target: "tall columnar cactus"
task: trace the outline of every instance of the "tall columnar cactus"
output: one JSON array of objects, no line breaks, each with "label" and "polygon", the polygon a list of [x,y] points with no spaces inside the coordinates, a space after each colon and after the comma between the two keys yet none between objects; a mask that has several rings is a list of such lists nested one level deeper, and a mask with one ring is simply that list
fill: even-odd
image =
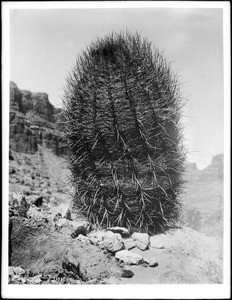
[{"label": "tall columnar cactus", "polygon": [[180,121],[182,103],[177,80],[170,70],[170,66],[156,48],[153,52],[151,43],[137,35],[125,34],[111,34],[97,41],[89,46],[77,59],[76,64],[69,76],[65,90],[64,102],[63,123],[65,134],[63,139],[70,150],[68,159],[76,192],[75,201],[77,205],[92,223],[104,226],[124,226],[135,229],[144,229],[150,232],[160,232],[171,226],[175,225],[179,217],[181,201],[179,197],[183,183],[182,177],[184,162],[184,153],[182,145],[182,137]]}]

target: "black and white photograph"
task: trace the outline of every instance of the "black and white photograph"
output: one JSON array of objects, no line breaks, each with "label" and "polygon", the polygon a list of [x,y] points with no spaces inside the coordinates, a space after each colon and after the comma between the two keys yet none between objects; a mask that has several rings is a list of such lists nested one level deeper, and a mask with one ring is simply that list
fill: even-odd
[{"label": "black and white photograph", "polygon": [[230,103],[230,3],[226,1],[174,1],[18,2],[3,2],[2,25],[2,138],[3,187],[2,202],[2,294],[5,299],[34,298],[79,299],[83,298],[140,299],[188,299],[230,299]]}]

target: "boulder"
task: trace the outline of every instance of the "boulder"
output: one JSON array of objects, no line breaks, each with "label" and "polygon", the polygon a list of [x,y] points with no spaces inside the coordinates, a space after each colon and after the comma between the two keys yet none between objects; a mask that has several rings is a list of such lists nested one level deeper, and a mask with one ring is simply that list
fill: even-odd
[{"label": "boulder", "polygon": [[128,270],[124,269],[121,275],[121,277],[126,278],[131,278],[135,275],[134,274],[131,270]]},{"label": "boulder", "polygon": [[28,200],[31,204],[33,204],[37,207],[41,207],[43,203],[43,196],[41,196],[37,194],[35,195],[29,195]]},{"label": "boulder", "polygon": [[86,247],[86,245],[78,242],[76,239],[74,243],[71,247],[69,247],[63,260],[67,266],[68,261],[71,265],[71,266],[75,266],[74,271],[75,269],[76,274],[80,277],[82,281],[88,281],[94,279],[109,277],[119,271],[119,268],[114,260],[110,257],[106,256],[100,248],[96,246],[91,244]]},{"label": "boulder", "polygon": [[18,275],[18,276],[23,275],[27,272],[23,269],[24,268],[11,266],[9,267],[8,268],[8,272],[9,276]]},{"label": "boulder", "polygon": [[124,239],[123,242],[126,250],[129,250],[136,247],[137,245],[136,241],[134,239],[130,238],[126,239]]},{"label": "boulder", "polygon": [[118,252],[117,252],[115,256],[116,259],[126,264],[131,265],[138,265],[143,262],[143,257],[141,255],[131,252],[127,250],[122,250]]},{"label": "boulder", "polygon": [[92,231],[92,232],[88,234],[88,236],[91,242],[96,245],[100,243],[99,242],[103,241],[104,237],[104,232],[99,230],[98,230],[96,231]]},{"label": "boulder", "polygon": [[124,238],[126,238],[130,236],[129,231],[128,229],[123,227],[117,227],[119,226],[115,227],[111,227],[107,229],[114,233],[118,233]]},{"label": "boulder", "polygon": [[99,243],[99,246],[104,249],[105,249],[109,252],[111,253],[115,253],[123,249],[124,249],[124,245],[122,241],[117,240],[117,238],[112,238],[114,239],[106,239]]},{"label": "boulder", "polygon": [[149,235],[146,233],[138,233],[136,232],[132,234],[132,238],[136,243],[136,245],[139,249],[144,251],[145,250],[149,248]]},{"label": "boulder", "polygon": [[154,267],[158,266],[158,260],[155,258],[150,258],[149,261],[149,265],[150,267]]},{"label": "boulder", "polygon": [[39,223],[40,222],[46,222],[47,218],[48,217],[35,206],[36,205],[31,205],[28,211],[27,212],[27,217],[33,220],[34,221]]},{"label": "boulder", "polygon": [[70,221],[64,218],[59,218],[55,223],[56,228],[60,229],[61,228],[68,228],[70,231],[71,232],[73,228],[72,229],[72,225]]},{"label": "boulder", "polygon": [[69,204],[63,204],[63,203],[59,205],[57,202],[57,206],[53,206],[53,202],[55,202],[55,198],[54,200],[53,197],[52,197],[49,204],[51,213],[54,218],[57,216],[59,216],[63,218],[65,218],[66,214],[69,209]]},{"label": "boulder", "polygon": [[[80,226],[76,228],[75,229],[72,233],[71,236],[72,238],[76,238],[77,237],[81,234],[84,236],[86,236],[87,232],[87,230],[85,226]],[[68,221],[67,219],[64,220]]]}]

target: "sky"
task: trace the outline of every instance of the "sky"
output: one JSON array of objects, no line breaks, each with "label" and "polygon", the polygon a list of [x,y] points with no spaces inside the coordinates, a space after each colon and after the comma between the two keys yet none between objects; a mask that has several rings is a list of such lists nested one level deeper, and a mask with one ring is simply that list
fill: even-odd
[{"label": "sky", "polygon": [[14,81],[20,89],[26,89],[35,92],[48,92],[50,102],[56,107],[61,107],[61,98],[63,94],[63,89],[68,73],[74,65],[77,56],[90,43],[98,37],[102,37],[114,31],[128,30],[132,33],[138,32],[152,42],[155,47],[162,51],[167,60],[172,62],[172,70],[178,74],[184,101],[188,100],[183,112],[184,135],[188,161],[197,163],[199,170],[210,164],[213,156],[223,152],[223,111],[224,107],[223,80],[223,10],[219,8],[119,8],[116,9],[11,9],[10,14],[10,80]]}]

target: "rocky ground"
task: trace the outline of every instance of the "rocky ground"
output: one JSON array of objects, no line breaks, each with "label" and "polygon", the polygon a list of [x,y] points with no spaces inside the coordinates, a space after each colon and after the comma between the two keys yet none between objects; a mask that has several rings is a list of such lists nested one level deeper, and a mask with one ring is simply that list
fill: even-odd
[{"label": "rocky ground", "polygon": [[124,228],[109,228],[105,230],[94,228],[76,211],[72,209],[72,191],[69,181],[70,174],[66,168],[63,158],[55,155],[47,148],[40,146],[36,154],[24,154],[11,151],[10,156],[9,180],[10,252],[9,284],[109,284],[162,283],[222,283],[222,238],[209,236],[185,227],[174,230],[161,235],[149,236],[144,233],[135,233],[131,234]]}]

